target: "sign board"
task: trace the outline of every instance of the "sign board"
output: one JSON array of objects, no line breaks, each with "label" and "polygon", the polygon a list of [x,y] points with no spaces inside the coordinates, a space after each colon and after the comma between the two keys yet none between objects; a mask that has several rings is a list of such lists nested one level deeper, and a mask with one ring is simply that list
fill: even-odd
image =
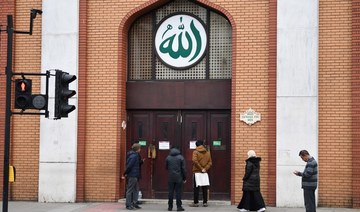
[{"label": "sign board", "polygon": [[257,122],[261,120],[261,114],[256,112],[252,109],[251,108],[247,110],[244,113],[240,114],[240,120],[244,122],[249,125],[252,125]]},{"label": "sign board", "polygon": [[170,148],[170,142],[168,141],[159,141],[159,150],[169,150]]},{"label": "sign board", "polygon": [[190,141],[189,144],[189,148],[192,149],[196,149],[196,141]]},{"label": "sign board", "polygon": [[142,146],[146,146],[147,142],[146,140],[139,140],[138,143]]},{"label": "sign board", "polygon": [[214,140],[213,142],[213,146],[221,146],[221,140]]}]

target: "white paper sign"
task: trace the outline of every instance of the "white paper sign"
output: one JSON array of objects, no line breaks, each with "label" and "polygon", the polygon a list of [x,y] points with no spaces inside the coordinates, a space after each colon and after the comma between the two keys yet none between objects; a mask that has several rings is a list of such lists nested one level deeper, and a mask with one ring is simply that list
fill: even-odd
[{"label": "white paper sign", "polygon": [[170,148],[170,142],[168,141],[159,141],[159,150],[169,150]]},{"label": "white paper sign", "polygon": [[196,149],[196,141],[190,141],[189,144],[189,148],[192,149]]}]

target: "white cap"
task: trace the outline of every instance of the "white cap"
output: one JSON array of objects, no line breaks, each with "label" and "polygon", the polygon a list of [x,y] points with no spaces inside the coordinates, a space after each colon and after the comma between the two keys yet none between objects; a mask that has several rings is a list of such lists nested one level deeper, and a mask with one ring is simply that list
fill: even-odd
[{"label": "white cap", "polygon": [[256,154],[254,150],[249,150],[247,154],[249,159],[251,157],[256,157]]}]

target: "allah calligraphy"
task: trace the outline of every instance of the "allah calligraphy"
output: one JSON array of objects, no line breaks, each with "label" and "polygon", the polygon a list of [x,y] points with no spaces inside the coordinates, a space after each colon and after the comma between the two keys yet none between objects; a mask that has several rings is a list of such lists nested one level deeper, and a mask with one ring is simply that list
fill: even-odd
[{"label": "allah calligraphy", "polygon": [[155,37],[155,47],[157,55],[165,65],[175,69],[185,69],[195,65],[201,60],[205,52],[207,44],[207,34],[204,25],[201,20],[194,16],[186,13],[176,14],[164,19],[159,25]]}]

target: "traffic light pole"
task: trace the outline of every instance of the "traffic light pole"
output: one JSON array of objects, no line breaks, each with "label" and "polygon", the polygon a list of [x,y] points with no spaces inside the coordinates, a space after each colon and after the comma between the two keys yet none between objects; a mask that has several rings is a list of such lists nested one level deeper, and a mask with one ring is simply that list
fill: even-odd
[{"label": "traffic light pole", "polygon": [[3,170],[4,168],[3,185],[3,199],[2,212],[8,212],[8,205],[9,173],[10,139],[11,114],[11,91],[12,69],[12,57],[13,35],[14,31],[13,26],[13,19],[12,15],[7,15],[7,35],[8,33],[7,42],[7,55],[6,78],[6,107],[5,128],[4,151],[4,165]]},{"label": "traffic light pole", "polygon": [[13,33],[27,34],[32,35],[33,21],[37,14],[42,14],[41,10],[32,9],[30,15],[30,28],[29,32],[23,31],[15,31],[13,24],[13,15],[7,15],[7,26],[6,30],[7,34],[7,54],[6,77],[6,102],[5,109],[6,107],[5,120],[4,145],[4,154],[3,181],[2,212],[8,212],[8,204],[9,182],[9,171],[10,149],[10,137],[11,117],[12,113],[11,108],[11,86],[13,74],[12,64],[13,64],[12,58],[13,58]]}]

